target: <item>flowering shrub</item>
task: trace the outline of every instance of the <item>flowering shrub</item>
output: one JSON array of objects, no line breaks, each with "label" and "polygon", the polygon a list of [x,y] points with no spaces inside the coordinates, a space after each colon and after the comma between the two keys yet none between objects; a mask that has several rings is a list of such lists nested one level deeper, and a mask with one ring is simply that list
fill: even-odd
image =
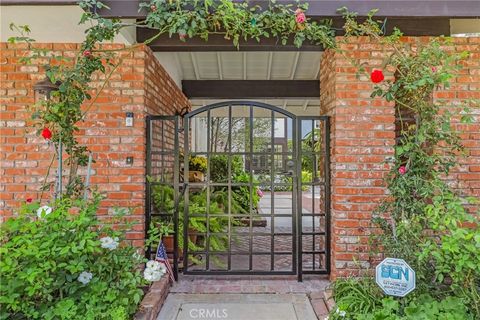
[{"label": "flowering shrub", "polygon": [[207,159],[206,157],[198,156],[191,156],[189,160],[189,170],[194,171],[199,171],[203,173],[206,173],[207,169]]},{"label": "flowering shrub", "polygon": [[[121,230],[115,231],[108,225],[102,226],[96,216],[97,205],[100,199],[96,197],[93,201],[86,202],[66,199],[41,207],[39,203],[28,203],[23,207],[19,217],[5,222],[0,229],[1,254],[0,267],[0,319],[127,319],[135,312],[144,292],[139,288],[145,284],[139,267],[144,260],[132,246],[120,244],[123,232]],[[120,210],[114,219],[120,222],[123,214]]]},{"label": "flowering shrub", "polygon": [[166,266],[162,263],[161,263],[157,261],[151,260],[147,262],[146,267],[144,271],[144,278],[148,281],[156,281],[160,280],[162,276],[166,273]]}]

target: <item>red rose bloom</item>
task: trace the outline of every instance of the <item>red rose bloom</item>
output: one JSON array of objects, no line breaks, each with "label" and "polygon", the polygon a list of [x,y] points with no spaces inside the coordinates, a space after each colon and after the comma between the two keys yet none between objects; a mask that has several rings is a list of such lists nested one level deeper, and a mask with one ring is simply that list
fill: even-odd
[{"label": "red rose bloom", "polygon": [[44,128],[41,133],[42,137],[47,140],[50,140],[52,136],[52,132],[47,128]]},{"label": "red rose bloom", "polygon": [[384,80],[384,76],[382,71],[380,70],[373,70],[371,74],[371,81],[374,83],[379,83],[383,81]]},{"label": "red rose bloom", "polygon": [[34,200],[31,198],[27,198],[26,201],[28,203],[30,203]]},{"label": "red rose bloom", "polygon": [[90,57],[91,55],[91,51],[87,50],[86,49],[83,53],[83,56],[86,57]]}]

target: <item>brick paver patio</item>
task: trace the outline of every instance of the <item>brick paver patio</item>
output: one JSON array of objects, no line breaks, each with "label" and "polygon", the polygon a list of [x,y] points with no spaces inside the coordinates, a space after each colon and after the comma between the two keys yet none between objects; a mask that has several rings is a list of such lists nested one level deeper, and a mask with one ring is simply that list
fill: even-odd
[{"label": "brick paver patio", "polygon": [[302,282],[298,282],[295,276],[279,276],[275,277],[255,276],[196,276],[180,275],[179,281],[172,286],[171,293],[279,293],[303,293],[307,294],[323,292],[329,284],[328,277],[317,276],[313,277],[304,276],[305,280]]}]

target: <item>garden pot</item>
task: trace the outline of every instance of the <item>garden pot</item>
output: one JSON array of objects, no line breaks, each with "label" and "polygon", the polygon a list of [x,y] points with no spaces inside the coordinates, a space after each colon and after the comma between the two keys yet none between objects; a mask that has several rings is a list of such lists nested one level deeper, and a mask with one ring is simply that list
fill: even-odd
[{"label": "garden pot", "polygon": [[[162,240],[166,250],[168,254],[169,260],[173,260],[174,244],[174,236],[172,235],[168,235],[166,236],[162,236]],[[180,248],[178,248],[177,252],[177,256],[180,262],[183,258],[183,250]]]},{"label": "garden pot", "polygon": [[201,182],[205,181],[205,176],[203,172],[199,171],[189,171],[189,182]]}]

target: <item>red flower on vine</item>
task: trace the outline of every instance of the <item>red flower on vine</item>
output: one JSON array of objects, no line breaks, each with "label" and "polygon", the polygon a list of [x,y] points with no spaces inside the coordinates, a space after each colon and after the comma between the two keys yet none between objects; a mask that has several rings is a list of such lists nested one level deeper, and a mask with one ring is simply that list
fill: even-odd
[{"label": "red flower on vine", "polygon": [[380,70],[373,70],[370,77],[372,82],[375,83],[379,83],[383,81],[384,80],[384,76],[382,71]]},{"label": "red flower on vine", "polygon": [[34,200],[31,198],[27,198],[26,201],[28,203],[30,203]]},{"label": "red flower on vine", "polygon": [[407,170],[405,166],[400,166],[398,170],[399,174],[402,175],[406,174]]},{"label": "red flower on vine", "polygon": [[42,137],[47,140],[50,140],[52,136],[52,132],[47,128],[44,128],[41,133]]},{"label": "red flower on vine", "polygon": [[90,57],[92,55],[91,51],[87,50],[86,49],[83,53],[83,56],[86,57]]}]

